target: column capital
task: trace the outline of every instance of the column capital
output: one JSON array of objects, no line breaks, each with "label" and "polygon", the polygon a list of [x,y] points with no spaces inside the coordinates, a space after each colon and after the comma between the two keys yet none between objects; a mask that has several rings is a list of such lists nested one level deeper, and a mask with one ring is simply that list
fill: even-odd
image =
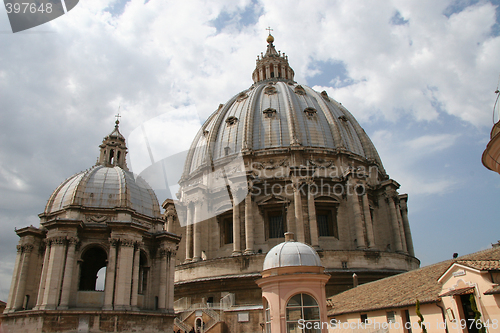
[{"label": "column capital", "polygon": [[64,245],[66,242],[66,237],[60,236],[54,236],[56,237],[52,237],[48,238],[48,242],[49,241],[51,245]]},{"label": "column capital", "polygon": [[75,247],[79,244],[79,240],[78,237],[68,237],[67,239],[68,245],[74,245]]},{"label": "column capital", "polygon": [[135,247],[136,243],[134,240],[130,239],[120,239],[120,245],[124,247]]},{"label": "column capital", "polygon": [[17,252],[18,253],[22,253],[23,251],[23,246],[22,245],[18,245],[16,246]]},{"label": "column capital", "polygon": [[109,238],[108,240],[111,246],[114,247],[118,246],[119,242],[119,239],[117,238]]},{"label": "column capital", "polygon": [[23,246],[23,252],[30,253],[33,251],[34,247],[32,244],[26,244],[24,245]]}]

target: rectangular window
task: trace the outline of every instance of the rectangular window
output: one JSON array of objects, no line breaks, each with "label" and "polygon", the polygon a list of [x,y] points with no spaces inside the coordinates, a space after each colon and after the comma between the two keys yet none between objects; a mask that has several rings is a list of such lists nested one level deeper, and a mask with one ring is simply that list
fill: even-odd
[{"label": "rectangular window", "polygon": [[283,238],[285,232],[283,220],[283,215],[281,211],[271,211],[273,212],[268,212],[269,234],[269,238]]},{"label": "rectangular window", "polygon": [[368,319],[368,318],[367,314],[361,314],[360,317],[360,321],[363,323],[367,323]]},{"label": "rectangular window", "polygon": [[337,214],[336,207],[323,207],[321,208],[317,208],[316,215],[318,230],[318,236],[323,237],[338,237],[337,225],[336,216]]},{"label": "rectangular window", "polygon": [[221,240],[221,246],[233,243],[233,221],[232,216],[228,216],[226,217],[222,217],[221,220],[222,221],[220,226]]},{"label": "rectangular window", "polygon": [[393,311],[388,311],[387,313],[386,311],[387,322],[390,323],[394,323],[395,321],[395,312]]}]

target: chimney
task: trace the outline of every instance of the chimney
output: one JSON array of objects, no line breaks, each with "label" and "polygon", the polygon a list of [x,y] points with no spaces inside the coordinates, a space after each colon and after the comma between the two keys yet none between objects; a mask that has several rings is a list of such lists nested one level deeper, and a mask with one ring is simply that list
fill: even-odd
[{"label": "chimney", "polygon": [[356,273],[354,273],[352,277],[353,279],[353,287],[357,287],[358,285],[358,277]]}]

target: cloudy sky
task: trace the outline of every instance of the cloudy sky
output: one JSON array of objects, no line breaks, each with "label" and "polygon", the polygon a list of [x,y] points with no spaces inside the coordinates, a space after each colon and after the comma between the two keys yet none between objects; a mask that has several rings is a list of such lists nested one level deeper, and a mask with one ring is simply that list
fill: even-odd
[{"label": "cloudy sky", "polygon": [[[500,70],[499,1],[435,0],[368,1],[298,0],[293,1],[235,0],[218,1],[122,0],[83,0],[72,10],[54,21],[13,35],[4,6],[0,13],[0,300],[7,299],[18,238],[13,229],[39,223],[37,214],[41,213],[52,191],[66,178],[95,164],[101,139],[112,130],[118,107],[122,116],[120,128],[129,141],[131,167],[138,173],[152,162],[186,150],[203,121],[222,103],[250,86],[256,57],[266,46],[267,27],[272,26],[276,48],[288,55],[297,82],[308,85],[319,91],[325,90],[350,110],[372,139],[390,176],[401,184],[400,193],[408,193],[410,222],[417,256],[425,265],[450,258],[454,252],[464,254],[487,248],[500,238],[496,200],[500,192],[500,176],[481,166],[481,155],[488,141]],[[143,147],[144,132],[151,144],[152,154],[145,154]]]}]

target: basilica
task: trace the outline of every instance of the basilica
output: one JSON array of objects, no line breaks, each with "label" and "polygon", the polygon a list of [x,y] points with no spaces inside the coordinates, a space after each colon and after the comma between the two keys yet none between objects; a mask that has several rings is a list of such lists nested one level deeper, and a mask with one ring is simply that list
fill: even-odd
[{"label": "basilica", "polygon": [[[415,257],[408,218],[407,195],[398,193],[399,184],[389,177],[371,140],[350,112],[325,92],[318,92],[296,81],[287,55],[276,50],[273,35],[268,35],[266,51],[257,56],[252,85],[219,106],[201,127],[188,152],[176,199],[162,198],[163,214],[154,192],[146,182],[129,171],[126,162],[127,146],[118,126],[102,141],[97,165],[67,179],[54,191],[40,217],[40,228],[28,227],[16,231],[20,239],[9,297],[2,320],[5,332],[130,332],[170,332],[174,331],[225,332],[298,332],[299,317],[310,312],[309,321],[326,320],[326,298],[357,285],[419,268],[419,260]],[[100,290],[97,278],[104,268],[104,281]]]}]

